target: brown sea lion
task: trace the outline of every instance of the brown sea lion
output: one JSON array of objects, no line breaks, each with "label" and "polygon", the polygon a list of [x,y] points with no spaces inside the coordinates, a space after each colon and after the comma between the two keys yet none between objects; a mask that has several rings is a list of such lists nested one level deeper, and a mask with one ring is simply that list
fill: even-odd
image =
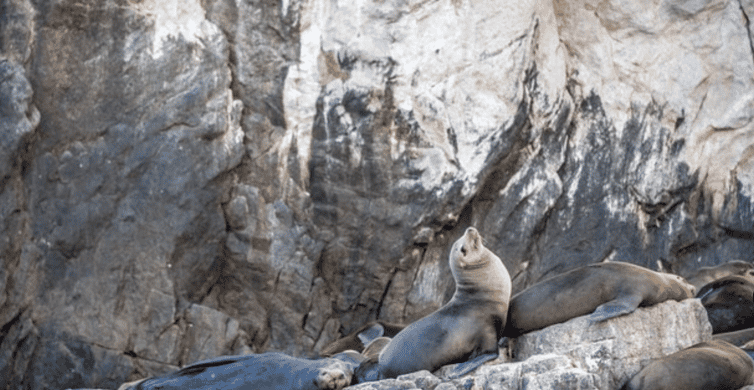
[{"label": "brown sea lion", "polygon": [[468,228],[463,236],[452,245],[449,258],[450,268],[456,283],[455,293],[448,303],[433,313],[409,325],[395,336],[384,348],[376,361],[360,366],[354,375],[357,382],[396,377],[400,375],[422,370],[433,371],[444,365],[463,362],[450,375],[456,377],[471,371],[486,361],[493,359],[498,356],[498,341],[504,329],[511,289],[511,281],[508,272],[500,259],[483,245],[482,238],[476,229]]},{"label": "brown sea lion", "polygon": [[366,346],[372,341],[380,337],[393,337],[406,327],[404,325],[396,324],[383,321],[372,321],[360,327],[350,334],[332,342],[323,348],[320,352],[320,356],[327,357],[332,356],[340,352],[348,350],[354,350],[358,352],[362,352]]},{"label": "brown sea lion", "polygon": [[748,328],[740,330],[730,332],[718,333],[713,335],[713,339],[718,340],[723,340],[728,342],[736,346],[741,347],[754,340],[754,328]]},{"label": "brown sea lion", "polygon": [[578,268],[537,283],[515,295],[511,299],[508,316],[508,322],[504,334],[509,337],[514,337],[577,317],[591,313],[591,321],[598,322],[633,312],[637,307],[653,305],[670,299],[681,300],[694,297],[695,288],[678,275],[657,272],[633,264],[618,262],[604,262]]},{"label": "brown sea lion", "polygon": [[703,342],[672,354],[652,361],[644,367],[629,381],[623,386],[622,390],[735,390],[754,383],[754,363],[748,354],[741,349],[723,340],[714,340],[707,342]]},{"label": "brown sea lion", "polygon": [[340,390],[350,383],[354,365],[338,359],[332,358],[313,360],[292,357],[281,353],[271,352],[269,353],[220,357],[190,364],[175,372],[123,385],[120,390],[139,390],[222,389],[226,390],[259,389],[316,390]]},{"label": "brown sea lion", "polygon": [[714,334],[736,331],[754,327],[754,284],[747,278],[739,276],[727,276],[704,285],[697,295],[707,312],[708,319],[712,325]]},{"label": "brown sea lion", "polygon": [[700,291],[703,286],[718,279],[728,276],[742,276],[754,282],[754,264],[740,260],[734,260],[712,267],[702,267],[687,277],[687,281],[692,284]]}]

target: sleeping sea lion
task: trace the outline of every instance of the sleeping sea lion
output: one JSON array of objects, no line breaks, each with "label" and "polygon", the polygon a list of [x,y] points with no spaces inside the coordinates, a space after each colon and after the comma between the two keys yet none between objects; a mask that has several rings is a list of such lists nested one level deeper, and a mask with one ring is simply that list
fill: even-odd
[{"label": "sleeping sea lion", "polygon": [[329,357],[346,350],[354,350],[361,353],[367,345],[374,340],[380,337],[393,337],[406,326],[382,321],[372,321],[360,327],[350,334],[332,342],[323,348],[320,352],[320,356]]},{"label": "sleeping sea lion", "polygon": [[735,390],[748,385],[754,383],[754,362],[748,354],[741,349],[723,340],[713,340],[707,342],[703,342],[672,354],[652,361],[644,367],[630,380],[623,386],[621,390]]},{"label": "sleeping sea lion", "polygon": [[688,282],[692,284],[700,291],[703,286],[718,279],[728,276],[742,276],[754,282],[754,264],[740,260],[734,260],[712,267],[702,267],[686,278]]},{"label": "sleeping sea lion", "polygon": [[749,279],[739,276],[728,276],[721,279],[716,280],[702,287],[697,295],[707,312],[708,317],[713,329],[713,334],[737,331],[754,327],[754,284]]},{"label": "sleeping sea lion", "polygon": [[126,384],[118,390],[139,390],[222,389],[227,390],[260,389],[314,390],[340,390],[350,383],[354,366],[358,362],[348,362],[332,358],[313,360],[292,357],[278,352],[233,356],[225,356],[193,363],[175,372]]},{"label": "sleeping sea lion", "polygon": [[723,340],[728,342],[736,346],[741,347],[754,339],[754,328],[748,328],[740,330],[730,332],[718,333],[713,335],[713,339],[718,340]]},{"label": "sleeping sea lion", "polygon": [[508,337],[514,337],[577,317],[591,313],[590,317],[595,323],[632,312],[639,306],[650,306],[670,299],[681,300],[694,297],[695,288],[681,277],[676,275],[656,272],[637,265],[620,262],[604,262],[578,268],[542,281],[531,286],[512,297],[508,315],[508,322],[504,334]]}]

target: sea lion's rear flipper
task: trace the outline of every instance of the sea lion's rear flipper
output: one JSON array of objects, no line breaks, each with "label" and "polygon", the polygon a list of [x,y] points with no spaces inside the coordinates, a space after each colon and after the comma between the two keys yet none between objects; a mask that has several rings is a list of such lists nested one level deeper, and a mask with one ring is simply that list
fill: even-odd
[{"label": "sea lion's rear flipper", "polygon": [[472,359],[457,365],[447,374],[447,379],[455,379],[460,377],[474,370],[483,364],[498,357],[498,353],[486,353],[478,356]]},{"label": "sea lion's rear flipper", "polygon": [[364,347],[364,351],[361,353],[368,359],[377,358],[381,352],[387,345],[392,339],[388,337],[383,336],[377,338]]},{"label": "sea lion's rear flipper", "polygon": [[383,326],[379,323],[376,323],[371,326],[367,328],[360,332],[357,336],[364,346],[366,346],[376,339],[383,336],[385,331]]},{"label": "sea lion's rear flipper", "polygon": [[211,368],[232,364],[244,359],[254,358],[254,355],[248,355],[244,356],[238,355],[232,356],[222,356],[206,360],[193,363],[189,365],[185,366],[175,373],[175,375],[182,376],[194,375],[202,373]]},{"label": "sea lion's rear flipper", "polygon": [[620,296],[614,300],[605,303],[597,307],[593,313],[588,318],[593,322],[600,322],[626,314],[633,313],[642,301],[642,297],[637,295]]}]

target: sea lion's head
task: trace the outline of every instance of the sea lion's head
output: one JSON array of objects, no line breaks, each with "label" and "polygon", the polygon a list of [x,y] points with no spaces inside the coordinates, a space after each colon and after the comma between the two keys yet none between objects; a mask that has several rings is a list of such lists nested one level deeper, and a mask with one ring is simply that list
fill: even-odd
[{"label": "sea lion's head", "polygon": [[669,287],[673,292],[672,296],[680,298],[691,298],[695,297],[696,293],[696,287],[690,283],[684,278],[675,274],[663,273],[667,284],[669,285]]},{"label": "sea lion's head", "polygon": [[450,266],[454,276],[458,276],[458,271],[463,271],[472,270],[485,267],[490,260],[490,256],[487,254],[488,250],[483,246],[483,241],[479,232],[474,227],[468,227],[463,236],[458,239],[452,246],[450,256]]},{"label": "sea lion's head", "polygon": [[457,291],[467,287],[472,291],[488,291],[499,295],[507,301],[510,294],[511,284],[508,272],[500,258],[484,246],[483,239],[477,229],[469,227],[461,237],[455,242],[451,248],[449,259],[450,268],[456,283]]}]

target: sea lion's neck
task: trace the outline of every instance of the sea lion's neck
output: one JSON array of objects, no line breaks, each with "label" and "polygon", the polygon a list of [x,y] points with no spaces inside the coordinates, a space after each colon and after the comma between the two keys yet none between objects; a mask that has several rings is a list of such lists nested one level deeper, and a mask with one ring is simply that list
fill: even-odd
[{"label": "sea lion's neck", "polygon": [[463,300],[485,300],[489,299],[496,300],[505,295],[505,285],[502,283],[480,283],[477,281],[473,281],[465,282],[456,280],[456,289],[452,299]]}]

